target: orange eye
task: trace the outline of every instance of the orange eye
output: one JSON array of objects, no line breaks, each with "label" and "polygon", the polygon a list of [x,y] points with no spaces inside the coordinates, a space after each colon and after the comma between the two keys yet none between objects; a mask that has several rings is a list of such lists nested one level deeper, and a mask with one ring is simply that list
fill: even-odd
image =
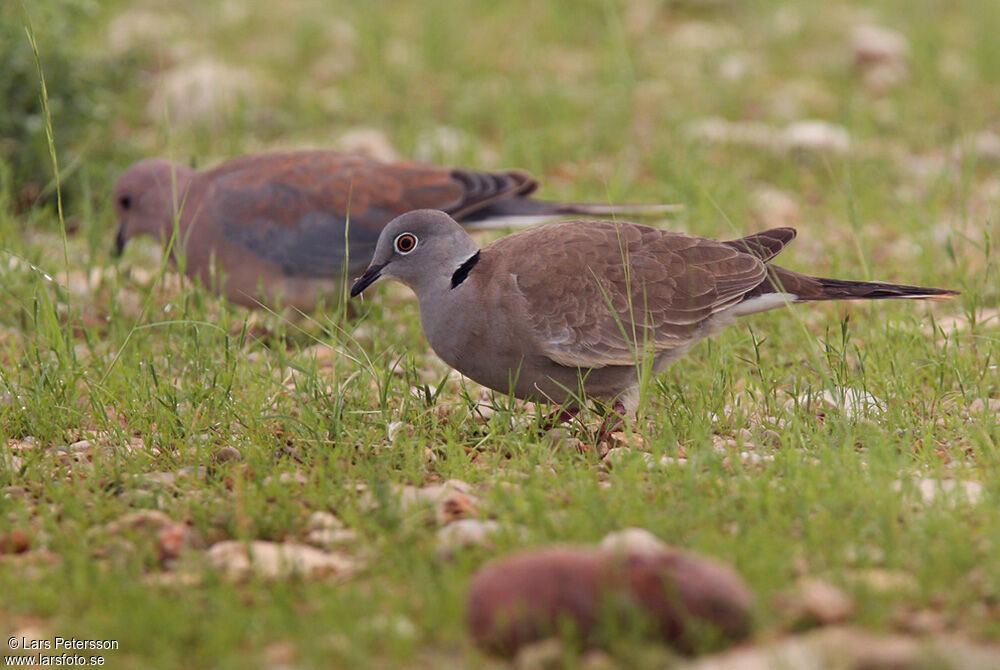
[{"label": "orange eye", "polygon": [[410,233],[402,233],[395,238],[394,243],[395,250],[400,254],[405,255],[411,252],[417,246],[417,237]]}]

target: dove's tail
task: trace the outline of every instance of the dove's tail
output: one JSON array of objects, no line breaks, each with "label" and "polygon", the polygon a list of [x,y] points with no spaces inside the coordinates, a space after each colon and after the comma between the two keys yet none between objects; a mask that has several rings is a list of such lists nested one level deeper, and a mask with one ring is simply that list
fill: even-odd
[{"label": "dove's tail", "polygon": [[766,290],[793,294],[797,302],[836,300],[920,299],[946,300],[960,293],[955,290],[880,282],[843,280],[808,276],[771,265],[769,276],[763,286]]},{"label": "dove's tail", "polygon": [[734,306],[734,315],[745,315],[776,308],[788,303],[837,300],[921,299],[946,300],[960,293],[955,290],[878,282],[831,279],[807,275],[769,264],[797,234],[793,228],[776,228],[724,243],[731,247],[755,256],[767,265],[768,272],[764,281],[745,294],[740,302]]},{"label": "dove's tail", "polygon": [[770,310],[789,303],[840,300],[924,299],[933,300],[946,300],[958,295],[959,291],[947,289],[877,282],[843,280],[815,277],[798,273],[775,266],[769,266],[768,278],[754,289],[746,294],[741,302],[734,306],[733,314],[739,316]]}]

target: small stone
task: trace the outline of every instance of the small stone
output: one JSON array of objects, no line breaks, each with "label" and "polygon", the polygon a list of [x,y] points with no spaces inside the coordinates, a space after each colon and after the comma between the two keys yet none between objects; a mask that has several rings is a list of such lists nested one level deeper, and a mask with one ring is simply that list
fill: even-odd
[{"label": "small stone", "polygon": [[308,528],[311,530],[338,530],[344,527],[343,522],[334,515],[325,511],[315,511],[310,516],[308,522]]},{"label": "small stone", "polygon": [[916,640],[902,636],[878,636],[853,628],[839,626],[821,629],[806,634],[789,637],[757,646],[743,648],[699,659],[683,666],[683,670],[712,670],[788,668],[818,670],[830,668],[840,668],[856,670],[869,669],[893,669],[906,670],[924,666],[916,665],[921,653],[920,645]]},{"label": "small stone", "polygon": [[207,475],[207,468],[204,466],[184,466],[177,470],[176,475],[177,478],[188,478],[205,479]]},{"label": "small stone", "polygon": [[289,641],[280,641],[269,644],[263,651],[263,658],[266,667],[270,670],[290,669],[295,667],[296,652],[295,645]]},{"label": "small stone", "polygon": [[896,618],[898,627],[905,632],[921,635],[931,635],[945,632],[948,627],[945,615],[940,612],[928,609],[924,609],[913,612],[908,612]]},{"label": "small stone", "polygon": [[874,25],[863,25],[853,28],[851,40],[855,63],[862,76],[866,88],[873,93],[880,94],[902,83],[908,76],[908,68],[906,62],[908,47],[907,41],[903,35],[895,31]]},{"label": "small stone", "polygon": [[478,510],[474,499],[470,496],[459,491],[452,491],[438,502],[436,509],[436,519],[439,525],[445,525],[456,521],[478,516]]},{"label": "small stone", "polygon": [[75,442],[69,445],[68,450],[70,453],[80,455],[91,455],[93,448],[93,446],[90,440],[83,439]]},{"label": "small stone", "polygon": [[972,137],[971,146],[977,158],[981,160],[995,162],[1000,161],[1000,134],[989,131],[984,131],[976,134]]},{"label": "small stone", "polygon": [[975,398],[968,406],[968,411],[971,413],[983,413],[984,411],[995,416],[1000,415],[1000,399],[994,398],[983,398]]},{"label": "small stone", "polygon": [[713,633],[710,639],[717,643],[739,640],[749,635],[752,595],[731,567],[685,552],[668,549],[657,554],[634,553],[628,554],[586,547],[551,547],[515,553],[485,565],[472,579],[467,600],[467,621],[475,642],[490,652],[510,656],[522,647],[563,631],[565,626],[572,625],[586,644],[600,641],[593,635],[601,623],[619,619],[619,626],[641,612],[655,624],[649,630],[679,650],[686,651],[709,640],[704,635],[709,628]]},{"label": "small stone", "polygon": [[164,43],[172,38],[178,31],[177,17],[145,9],[132,8],[117,12],[108,24],[105,41],[110,53],[119,59],[134,49],[140,48],[146,52],[153,51],[161,51]]},{"label": "small stone", "polygon": [[558,638],[553,637],[524,645],[517,651],[512,664],[515,670],[555,670],[563,666],[562,661],[564,653],[564,647]]},{"label": "small stone", "polygon": [[20,529],[13,529],[4,533],[0,533],[0,554],[21,554],[27,552],[31,545],[31,541],[28,533]]},{"label": "small stone", "polygon": [[19,486],[11,485],[0,489],[0,497],[12,501],[25,502],[30,501],[31,496],[26,488]]},{"label": "small stone", "polygon": [[382,637],[388,637],[400,640],[415,640],[419,634],[419,630],[416,624],[408,617],[401,615],[388,616],[383,614],[378,614],[361,622],[362,629]]},{"label": "small stone", "polygon": [[770,429],[764,429],[760,434],[760,438],[763,444],[773,447],[777,447],[781,445],[781,437],[779,433]]},{"label": "small stone", "polygon": [[[980,503],[984,495],[983,485],[979,481],[949,479],[939,480],[931,478],[919,478],[914,481],[922,503],[927,504],[938,502],[953,503],[963,500],[972,505]],[[896,481],[893,488],[898,491],[903,490],[903,481]]]},{"label": "small stone", "polygon": [[20,440],[15,440],[13,439],[8,442],[8,448],[12,451],[24,451],[33,450],[39,448],[40,444],[37,438],[33,436],[28,436]]},{"label": "small stone", "polygon": [[395,162],[399,160],[399,156],[386,134],[379,130],[372,128],[353,128],[342,134],[336,142],[337,148],[343,152],[361,154],[383,162]]},{"label": "small stone", "polygon": [[745,54],[735,53],[727,56],[718,64],[718,73],[721,79],[733,82],[744,80],[750,69],[750,62]]},{"label": "small stone", "polygon": [[399,436],[406,426],[405,422],[397,421],[393,421],[388,424],[386,429],[387,439],[390,444],[394,443],[397,436]]},{"label": "small stone", "polygon": [[406,486],[401,490],[399,499],[401,508],[406,511],[418,506],[430,505],[434,507],[435,519],[439,525],[444,525],[458,519],[478,516],[478,500],[471,495],[472,487],[464,481],[452,479],[447,481],[442,484],[423,487]]},{"label": "small stone", "polygon": [[173,472],[157,471],[140,474],[136,476],[139,481],[141,487],[146,489],[163,487],[165,488],[172,487],[176,481],[176,476]]},{"label": "small stone", "polygon": [[875,593],[916,593],[919,588],[918,582],[914,576],[902,571],[877,568],[852,570],[844,574],[846,579]]},{"label": "small stone", "polygon": [[850,147],[850,136],[847,130],[841,126],[822,120],[804,120],[790,123],[782,132],[779,140],[781,145],[788,150],[801,151],[811,151],[837,153],[846,153]]},{"label": "small stone", "polygon": [[296,470],[291,472],[282,472],[277,477],[271,476],[266,477],[263,482],[265,486],[277,481],[278,484],[302,486],[308,484],[308,479],[306,475],[300,471]]},{"label": "small stone", "polygon": [[664,455],[660,459],[659,463],[660,467],[686,467],[688,460],[686,457],[673,457]]},{"label": "small stone", "polygon": [[609,552],[626,553],[633,553],[645,555],[657,555],[666,550],[667,546],[652,533],[646,529],[632,527],[609,533],[600,542],[600,548]]},{"label": "small stone", "polygon": [[216,568],[231,578],[239,579],[254,576],[270,579],[278,579],[296,576],[313,578],[330,577],[341,579],[352,576],[356,569],[354,561],[342,555],[324,551],[302,544],[259,541],[244,542],[238,541],[222,541],[211,546],[206,555],[209,562]]},{"label": "small stone", "polygon": [[543,437],[544,440],[554,447],[558,447],[567,444],[569,440],[574,439],[572,433],[567,427],[561,426],[556,426],[546,431]]},{"label": "small stone", "polygon": [[148,529],[159,530],[174,522],[169,516],[158,510],[141,510],[123,515],[116,520],[103,526],[103,531],[108,534],[115,535],[128,531],[146,530]]},{"label": "small stone", "polygon": [[159,530],[157,535],[158,541],[158,556],[161,564],[171,560],[177,559],[185,548],[190,545],[191,539],[191,532],[186,524],[175,522],[170,522]]},{"label": "small stone", "polygon": [[238,462],[243,460],[243,457],[240,451],[234,447],[227,445],[220,448],[216,453],[214,457],[215,462],[217,463]]},{"label": "small stone", "polygon": [[752,204],[754,217],[765,227],[793,227],[800,224],[802,220],[801,210],[794,196],[787,192],[770,186],[764,186],[754,190]]},{"label": "small stone", "polygon": [[462,163],[468,149],[471,145],[471,139],[467,132],[460,129],[448,126],[438,126],[432,129],[421,132],[417,138],[414,153],[416,159],[427,162],[444,163]]},{"label": "small stone", "polygon": [[689,125],[686,130],[687,135],[693,139],[718,144],[732,144],[763,148],[772,148],[777,142],[777,134],[774,128],[764,123],[739,121],[734,122],[723,119],[713,117],[695,121]]},{"label": "small stone", "polygon": [[491,520],[467,519],[459,519],[439,529],[435,537],[439,554],[449,558],[459,550],[475,546],[488,547],[492,546],[491,537],[504,531],[504,527],[499,522]]},{"label": "small stone", "polygon": [[305,539],[310,544],[324,549],[328,549],[335,546],[349,544],[357,541],[358,537],[356,532],[351,529],[343,528],[345,529],[318,529],[309,531],[306,535]]},{"label": "small stone", "polygon": [[856,64],[862,68],[868,68],[879,65],[889,64],[902,66],[908,51],[908,44],[906,39],[901,33],[883,27],[872,25],[860,25],[853,28],[851,36],[852,48]]},{"label": "small stone", "polygon": [[779,599],[779,603],[786,612],[794,628],[799,628],[830,625],[845,622],[853,615],[855,607],[853,600],[841,589],[820,579],[807,578],[800,580],[791,594]]},{"label": "small stone", "polygon": [[312,512],[308,524],[308,531],[305,538],[310,544],[326,549],[338,545],[348,544],[357,541],[357,535],[354,530],[345,528],[343,522],[332,514],[324,511]]},{"label": "small stone", "polygon": [[838,387],[834,390],[824,389],[822,393],[802,393],[793,401],[788,403],[789,406],[796,404],[803,407],[809,406],[823,411],[832,409],[842,411],[847,418],[876,417],[884,412],[885,404],[882,400],[867,392],[856,389],[844,387]]},{"label": "small stone", "polygon": [[582,655],[580,661],[580,666],[581,670],[620,670],[621,666],[616,662],[615,658],[606,652],[598,649],[591,649]]},{"label": "small stone", "polygon": [[613,467],[627,463],[631,459],[636,457],[636,452],[629,448],[625,447],[613,447],[608,450],[602,460],[608,467]]},{"label": "small stone", "polygon": [[647,448],[645,439],[640,435],[636,433],[614,432],[610,434],[610,441],[616,446],[613,448],[628,448],[644,452]]},{"label": "small stone", "polygon": [[157,80],[146,111],[150,119],[157,120],[166,112],[171,122],[189,126],[208,125],[217,127],[233,114],[241,103],[251,102],[256,93],[257,85],[250,72],[241,68],[204,58],[200,60],[182,64],[161,74]]}]

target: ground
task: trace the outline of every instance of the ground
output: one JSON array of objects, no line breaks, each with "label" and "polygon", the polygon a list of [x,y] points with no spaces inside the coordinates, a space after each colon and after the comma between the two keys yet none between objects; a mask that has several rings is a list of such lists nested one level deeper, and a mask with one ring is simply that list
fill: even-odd
[{"label": "ground", "polygon": [[[361,3],[300,0],[280,3],[43,1],[0,11],[6,34],[21,41],[26,10],[46,75],[63,213],[52,182],[31,183],[6,169],[0,177],[0,632],[26,639],[69,637],[118,641],[104,656],[110,667],[489,667],[499,663],[475,649],[462,622],[466,585],[483,561],[529,545],[596,542],[613,530],[634,527],[734,566],[756,595],[754,647],[803,625],[790,615],[797,588],[820,581],[850,599],[849,621],[871,634],[918,634],[992,645],[1000,639],[1000,455],[998,203],[1000,196],[1000,5],[991,0],[952,4],[925,2],[481,2]],[[152,242],[133,245],[121,260],[111,258],[115,223],[109,193],[118,172],[139,157],[165,156],[200,167],[243,152],[304,147],[340,148],[482,168],[521,167],[539,176],[547,199],[682,203],[685,210],[656,225],[724,239],[783,224],[800,230],[781,263],[814,274],[956,288],[956,301],[799,306],[746,319],[646,384],[640,414],[606,450],[592,442],[596,416],[548,433],[537,430],[548,408],[524,406],[452,375],[425,345],[412,295],[398,285],[381,287],[347,314],[336,305],[306,319],[249,313],[179,279]],[[626,639],[597,661],[564,649],[565,662],[653,666],[682,661],[663,645]],[[440,532],[459,517],[497,522],[464,547]],[[51,179],[45,114],[33,107],[24,125],[39,144],[39,169]],[[284,543],[287,554],[268,560],[245,561],[248,541]],[[58,63],[90,64],[74,76]]]}]

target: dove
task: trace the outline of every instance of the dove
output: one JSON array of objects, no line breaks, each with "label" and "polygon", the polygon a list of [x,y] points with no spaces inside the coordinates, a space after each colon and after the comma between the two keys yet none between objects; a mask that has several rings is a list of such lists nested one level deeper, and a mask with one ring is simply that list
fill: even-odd
[{"label": "dove", "polygon": [[483,386],[527,400],[562,404],[571,417],[585,398],[597,400],[620,415],[637,407],[640,371],[647,361],[658,374],[690,350],[698,341],[714,335],[740,317],[800,302],[867,299],[946,298],[958,292],[946,289],[813,277],[773,265],[771,261],[797,236],[793,228],[776,228],[731,241],[718,241],[623,221],[581,220],[558,222],[507,235],[481,249],[453,218],[441,211],[419,210],[398,217],[382,229],[371,264],[351,288],[354,297],[381,279],[393,279],[406,285],[417,295],[423,332],[434,352],[450,366]]},{"label": "dove", "polygon": [[540,184],[524,171],[481,172],[419,163],[386,163],[361,155],[317,151],[251,155],[232,159],[203,172],[161,160],[144,160],[126,169],[116,184],[113,197],[118,223],[116,246],[119,255],[130,238],[146,234],[170,244],[172,260],[179,261],[186,274],[233,302],[247,307],[284,306],[310,313],[321,298],[337,295],[345,279],[357,275],[369,263],[382,228],[395,217],[413,209],[430,208],[442,210],[471,227],[526,226],[570,214],[608,216],[629,212],[655,214],[677,209],[669,205],[612,205],[548,202],[531,197]]}]

